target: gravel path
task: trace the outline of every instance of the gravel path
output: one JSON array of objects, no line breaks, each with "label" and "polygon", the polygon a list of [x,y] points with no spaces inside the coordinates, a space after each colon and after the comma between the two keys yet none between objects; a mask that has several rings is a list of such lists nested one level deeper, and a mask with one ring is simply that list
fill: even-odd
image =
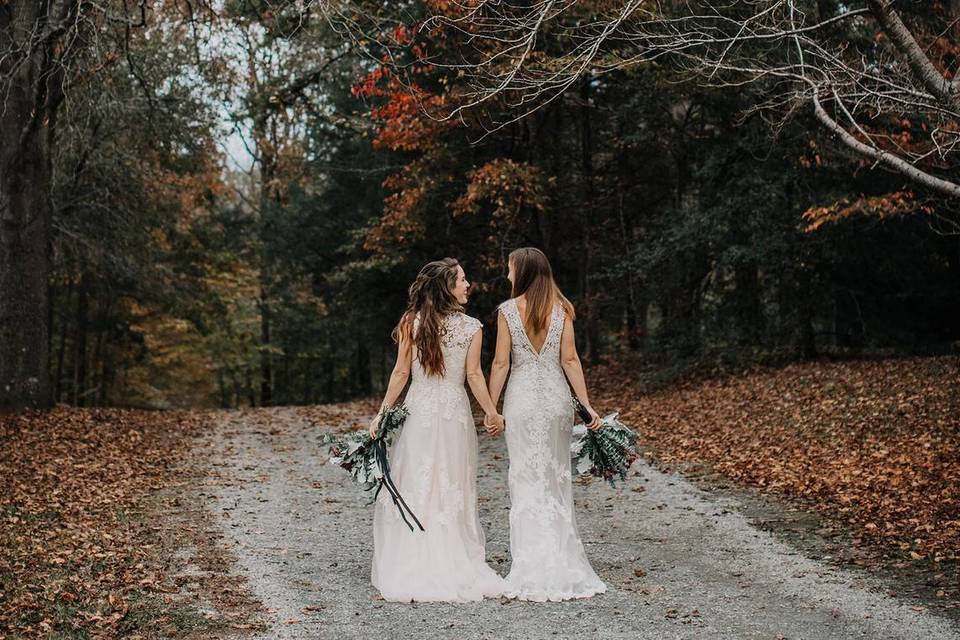
[{"label": "gravel path", "polygon": [[[283,408],[252,413],[223,413],[210,465],[219,472],[211,486],[225,539],[238,559],[237,571],[248,579],[254,594],[268,610],[269,625],[257,638],[418,638],[547,638],[568,637],[652,639],[687,638],[808,638],[892,638],[957,639],[960,630],[944,619],[892,597],[868,577],[810,559],[750,524],[739,512],[736,499],[703,492],[680,476],[662,473],[639,460],[625,488],[612,489],[603,482],[576,483],[575,490],[581,534],[594,567],[610,587],[607,593],[588,600],[545,604],[490,600],[466,604],[399,604],[380,601],[369,581],[372,509],[344,472],[326,464],[325,448],[318,443],[319,431],[302,420],[293,409]],[[480,516],[488,538],[488,561],[503,575],[509,567],[505,443],[480,436]]]}]

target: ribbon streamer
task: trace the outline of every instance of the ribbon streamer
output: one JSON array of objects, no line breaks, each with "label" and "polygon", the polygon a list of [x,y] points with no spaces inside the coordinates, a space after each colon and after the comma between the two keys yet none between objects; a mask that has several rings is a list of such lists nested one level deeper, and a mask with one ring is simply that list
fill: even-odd
[{"label": "ribbon streamer", "polygon": [[574,405],[575,409],[578,414],[583,421],[585,425],[592,423],[593,417],[580,401],[575,397],[572,398]]},{"label": "ribbon streamer", "polygon": [[387,446],[383,437],[379,436],[373,442],[374,451],[377,462],[383,474],[374,494],[373,499],[375,501],[381,489],[385,486],[402,518],[412,532],[414,530],[413,525],[408,521],[406,513],[411,517],[421,531],[425,530],[423,526],[407,504],[399,492],[390,474],[389,465],[387,458]]}]

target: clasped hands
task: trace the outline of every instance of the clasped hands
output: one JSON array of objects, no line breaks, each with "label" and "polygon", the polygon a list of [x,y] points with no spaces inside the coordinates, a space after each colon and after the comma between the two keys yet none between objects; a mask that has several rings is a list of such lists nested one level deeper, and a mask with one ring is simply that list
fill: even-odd
[{"label": "clasped hands", "polygon": [[[485,430],[492,437],[496,437],[505,430],[505,421],[503,415],[498,412],[493,414],[485,414],[483,422]],[[368,430],[371,438],[375,438],[383,408],[369,423]],[[596,430],[602,425],[599,416],[591,407],[587,407],[588,412],[590,413],[593,419],[587,428],[591,430]]]},{"label": "clasped hands", "polygon": [[483,423],[486,430],[490,436],[495,437],[505,430],[505,424],[504,417],[498,413],[492,414],[485,414]]}]

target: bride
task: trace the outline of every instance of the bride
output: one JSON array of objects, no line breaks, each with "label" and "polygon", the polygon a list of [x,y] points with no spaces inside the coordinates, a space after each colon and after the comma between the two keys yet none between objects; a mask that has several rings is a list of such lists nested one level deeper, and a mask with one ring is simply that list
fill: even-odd
[{"label": "bride", "polygon": [[[524,600],[545,601],[589,597],[607,589],[588,562],[577,527],[572,496],[570,449],[574,416],[568,380],[576,396],[594,418],[587,428],[598,429],[601,420],[591,406],[574,340],[574,309],[554,282],[549,261],[540,249],[523,248],[513,251],[508,258],[508,277],[512,285],[512,297],[499,306],[496,352],[491,372],[490,392],[495,405],[509,371],[509,381],[503,402],[509,458],[508,482],[511,501],[509,520],[512,563],[504,595]],[[502,427],[491,424],[492,433],[496,434]]]},{"label": "bride", "polygon": [[[466,378],[492,429],[503,429],[504,421],[489,395],[480,364],[482,332],[479,320],[462,313],[469,286],[463,269],[454,258],[426,263],[409,289],[409,304],[392,335],[398,344],[397,358],[380,411],[394,405],[412,373],[412,382],[404,400],[409,412],[400,434],[389,454],[391,473],[399,491],[426,530],[409,530],[385,491],[377,499],[374,514],[374,554],[371,573],[372,582],[385,600],[463,602],[501,595],[505,582],[485,561],[485,539],[477,512],[477,434],[464,384]],[[370,424],[371,436],[375,435],[380,413]]]}]

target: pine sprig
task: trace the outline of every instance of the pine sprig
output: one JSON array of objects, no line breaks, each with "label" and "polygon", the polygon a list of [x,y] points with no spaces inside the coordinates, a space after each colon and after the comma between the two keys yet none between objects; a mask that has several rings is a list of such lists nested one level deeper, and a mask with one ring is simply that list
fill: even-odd
[{"label": "pine sprig", "polygon": [[381,415],[376,438],[371,438],[366,430],[352,432],[339,439],[329,434],[323,435],[322,442],[329,445],[329,463],[339,466],[350,473],[354,482],[365,490],[371,490],[379,485],[383,477],[383,472],[377,460],[374,444],[377,440],[386,440],[388,444],[392,441],[393,434],[399,430],[410,413],[403,403],[384,411]]},{"label": "pine sprig", "polygon": [[601,420],[601,427],[596,430],[588,430],[583,422],[574,427],[574,438],[571,443],[571,464],[578,474],[589,474],[607,480],[613,485],[616,477],[624,480],[632,463],[638,456],[635,444],[638,438],[637,433],[618,420],[619,412],[605,415]]}]

